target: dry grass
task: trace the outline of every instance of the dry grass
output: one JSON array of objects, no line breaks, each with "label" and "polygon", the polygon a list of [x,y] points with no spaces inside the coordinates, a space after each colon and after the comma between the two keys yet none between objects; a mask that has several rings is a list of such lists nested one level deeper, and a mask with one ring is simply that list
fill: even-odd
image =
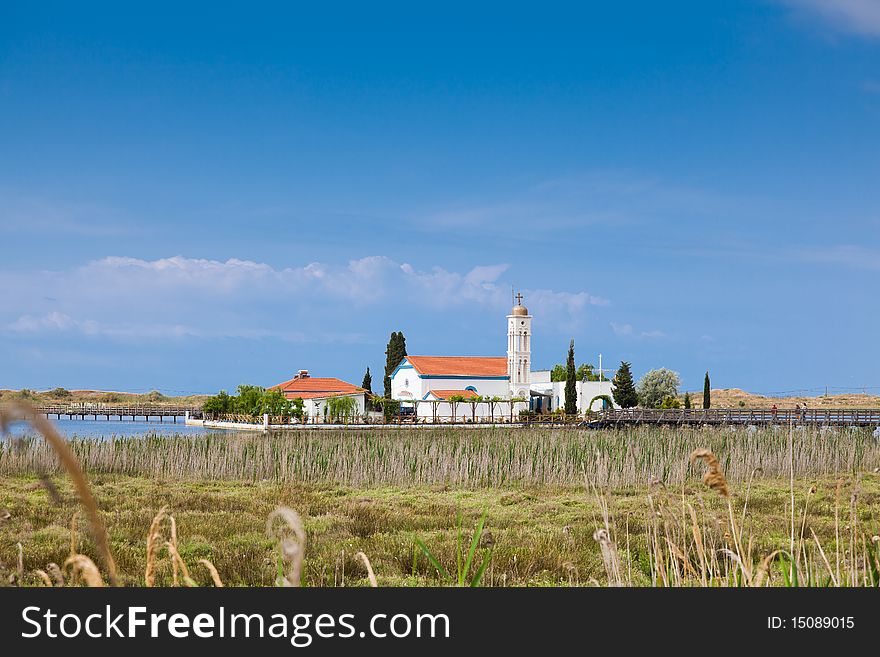
[{"label": "dry grass", "polygon": [[[30,404],[20,401],[14,401],[0,408],[0,427],[5,427],[15,421],[29,421],[45,440],[44,444],[49,446],[57,456],[57,462],[67,473],[75,486],[81,502],[89,518],[92,534],[98,546],[107,569],[110,582],[114,585],[117,583],[116,566],[109,547],[109,543],[102,516],[98,513],[98,507],[78,460],[71,450],[69,444],[46,418],[36,413]],[[75,561],[75,565],[80,563]]]},{"label": "dry grass", "polygon": [[[466,429],[462,428],[317,431],[290,432],[267,435],[249,433],[190,436],[149,436],[100,441],[74,438],[68,445],[87,473],[120,474],[170,480],[293,481],[308,483],[328,483],[364,487],[388,484],[400,486],[443,485],[482,488],[513,486],[644,486],[660,480],[667,486],[682,484],[691,474],[690,453],[703,447],[716,455],[730,483],[746,482],[758,469],[764,478],[789,477],[791,467],[796,478],[872,472],[880,466],[880,443],[868,429],[807,429],[794,431],[792,464],[787,427],[741,428],[658,428],[642,426],[616,430],[590,431],[579,429]],[[54,450],[39,438],[21,440],[15,448],[0,441],[0,475],[60,472]]]},{"label": "dry grass", "polygon": [[[770,409],[774,404],[781,409],[791,409],[798,405],[806,405],[810,408],[880,408],[880,396],[867,394],[858,394],[854,393],[810,396],[768,396],[752,393],[736,388],[728,389],[712,389],[711,394],[711,403],[713,408],[739,408],[741,403],[745,408],[762,409]],[[702,408],[702,389],[689,393],[696,408]]]},{"label": "dry grass", "polygon": [[[141,501],[117,497],[115,507],[100,507],[74,455],[78,448],[111,471],[106,451],[135,446],[135,442],[75,443],[72,451],[49,423],[31,416],[25,406],[16,406],[2,417],[27,417],[41,431],[57,459],[54,467],[36,440],[4,450],[0,464],[22,469],[30,462],[44,501],[35,506],[13,505],[0,526],[0,571],[10,583],[61,586],[119,584],[113,552],[125,555],[126,572],[140,562],[145,585],[221,585],[233,574],[237,584],[265,583],[260,571],[273,570],[275,585],[327,584],[330,570],[334,584],[434,584],[437,570],[415,550],[423,537],[439,563],[454,563],[461,550],[461,504],[469,517],[489,509],[493,529],[475,537],[474,546],[486,539],[492,559],[483,582],[494,586],[511,584],[701,586],[880,586],[880,541],[877,518],[880,477],[865,468],[875,461],[877,448],[868,432],[766,432],[763,453],[750,432],[626,432],[603,434],[550,431],[550,453],[536,452],[548,437],[529,432],[514,432],[527,442],[518,448],[502,434],[445,434],[450,444],[425,444],[422,432],[394,434],[411,450],[395,451],[390,442],[373,444],[375,463],[352,462],[343,470],[351,481],[372,477],[396,485],[374,499],[347,499],[331,502],[337,491],[325,479],[358,453],[354,433],[336,445],[337,457],[330,459],[332,438],[260,437],[274,449],[276,463],[291,459],[280,447],[307,449],[312,442],[323,459],[312,491],[269,488],[277,507],[264,515],[268,542],[254,547],[235,542],[243,528],[223,524],[243,514],[232,508],[221,518],[218,498],[205,497],[201,531],[221,529],[229,541],[225,549],[195,556],[189,543],[180,542],[176,517],[164,506],[140,527],[143,561],[108,535],[104,517],[121,517],[119,506],[129,501],[139,510],[147,508]],[[33,521],[49,515],[66,518],[56,539],[70,554],[60,559],[35,562],[25,554],[36,546]],[[257,440],[210,437],[192,442],[201,449],[202,469],[218,469],[220,447],[237,457],[243,453],[233,447],[241,441],[254,466]],[[581,487],[569,484],[560,508],[547,507],[549,465],[580,468]],[[441,450],[430,471],[443,484],[440,489],[412,460],[404,470],[398,460],[416,447]],[[486,484],[498,467],[533,476],[541,459],[543,478],[534,489],[512,486],[515,476],[498,485]],[[456,524],[450,527],[451,508],[439,509],[445,524],[419,526],[420,511],[448,495],[456,497]],[[663,475],[643,484],[631,451],[664,466]],[[69,489],[75,493],[91,523],[91,536],[79,536],[77,510],[65,508]],[[828,442],[850,451],[835,462],[846,467],[828,473]],[[13,522],[23,540],[15,541],[15,564],[11,572],[4,565]],[[392,512],[386,501],[408,496],[402,486],[420,485],[420,502],[405,500]],[[757,474],[788,475],[784,489],[754,480]],[[131,452],[143,458],[165,446],[180,446],[180,438]],[[51,487],[47,474],[60,468],[71,480]],[[681,456],[679,451],[699,438],[716,445],[725,452],[698,445]],[[837,480],[796,478],[796,471],[836,475]],[[176,484],[155,484],[152,494],[172,497]],[[703,486],[694,487],[699,461],[706,462]],[[305,516],[278,501],[297,498]],[[34,519],[22,524],[18,515],[30,508]],[[350,520],[339,521],[334,509],[346,509]],[[163,477],[189,480],[180,469]],[[381,557],[375,573],[367,552]],[[176,503],[194,503],[190,495],[182,495]],[[100,554],[104,570],[88,555]],[[220,568],[208,556],[226,559]],[[205,566],[198,576],[188,565]],[[621,484],[608,485],[611,472]],[[427,491],[422,476],[435,484]],[[336,534],[345,526],[355,533]],[[460,484],[450,488],[444,477]]]}]

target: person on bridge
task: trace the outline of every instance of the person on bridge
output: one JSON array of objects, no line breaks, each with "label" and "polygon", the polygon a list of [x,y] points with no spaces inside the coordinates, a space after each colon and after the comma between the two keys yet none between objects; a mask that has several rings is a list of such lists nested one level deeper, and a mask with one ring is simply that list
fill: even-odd
[{"label": "person on bridge", "polygon": [[771,408],[772,416],[774,422],[776,422],[777,418],[778,410],[777,405],[774,403]]}]

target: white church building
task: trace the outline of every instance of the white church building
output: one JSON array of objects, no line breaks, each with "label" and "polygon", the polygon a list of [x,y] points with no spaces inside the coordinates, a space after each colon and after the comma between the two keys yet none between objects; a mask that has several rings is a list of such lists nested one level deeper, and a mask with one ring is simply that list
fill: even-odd
[{"label": "white church building", "polygon": [[[410,408],[421,418],[437,420],[453,418],[457,421],[516,418],[522,410],[543,413],[551,412],[565,405],[565,382],[551,382],[549,370],[535,371],[531,370],[531,325],[533,317],[523,305],[521,293],[507,318],[507,355],[495,357],[471,356],[406,356],[391,374],[391,397],[401,402],[402,408]],[[596,398],[600,396],[612,397],[611,381],[576,381],[579,412],[585,412],[589,403],[591,410],[598,410],[609,402]],[[478,397],[485,401],[467,401]]]}]

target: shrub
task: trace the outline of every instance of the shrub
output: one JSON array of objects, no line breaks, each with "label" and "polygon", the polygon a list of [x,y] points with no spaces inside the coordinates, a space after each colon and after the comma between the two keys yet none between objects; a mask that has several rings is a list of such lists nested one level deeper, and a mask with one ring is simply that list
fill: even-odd
[{"label": "shrub", "polygon": [[675,372],[665,368],[648,371],[638,383],[637,390],[640,403],[647,408],[659,408],[666,397],[677,397],[680,383],[679,375]]},{"label": "shrub", "polygon": [[163,402],[168,400],[168,397],[156,390],[153,390],[148,393],[141,396],[142,400],[150,403]]}]

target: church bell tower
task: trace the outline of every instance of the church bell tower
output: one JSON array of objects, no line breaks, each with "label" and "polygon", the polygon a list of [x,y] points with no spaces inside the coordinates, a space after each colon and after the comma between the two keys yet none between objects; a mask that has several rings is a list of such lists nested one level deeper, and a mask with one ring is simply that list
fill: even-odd
[{"label": "church bell tower", "polygon": [[528,309],[522,305],[522,293],[517,293],[516,298],[516,304],[512,309],[511,314],[507,316],[508,326],[508,340],[507,357],[508,373],[510,384],[510,392],[512,397],[524,397],[527,401],[529,397],[530,371],[531,327],[532,316],[528,314]]}]

